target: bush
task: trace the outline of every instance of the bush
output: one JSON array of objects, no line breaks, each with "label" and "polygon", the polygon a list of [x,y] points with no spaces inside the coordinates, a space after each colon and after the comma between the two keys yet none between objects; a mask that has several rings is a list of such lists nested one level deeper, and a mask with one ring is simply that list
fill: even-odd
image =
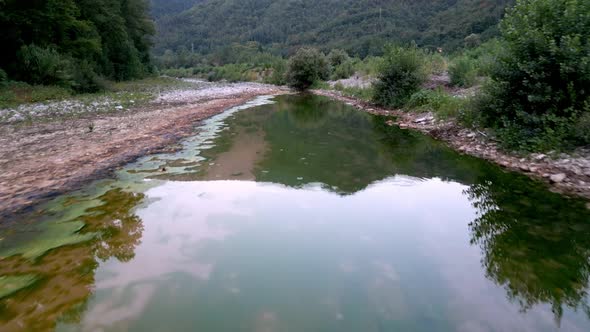
[{"label": "bush", "polygon": [[19,53],[20,65],[20,70],[19,70],[22,80],[35,84],[71,86],[72,82],[71,72],[73,65],[69,59],[61,55],[54,48],[43,48],[33,45],[22,46]]},{"label": "bush", "polygon": [[327,58],[330,64],[333,68],[335,68],[349,61],[350,59],[349,55],[344,51],[339,49],[334,49],[328,54]]},{"label": "bush", "polygon": [[288,62],[287,77],[287,81],[288,85],[299,90],[304,90],[310,87],[316,81],[328,79],[330,71],[329,65],[325,55],[315,49],[309,48],[300,48],[297,52]]},{"label": "bush", "polygon": [[474,62],[465,57],[460,57],[454,61],[449,68],[449,73],[452,86],[465,87],[470,87],[476,84],[477,78],[477,72],[473,63]]},{"label": "bush", "polygon": [[5,87],[8,83],[8,77],[6,73],[3,69],[0,68],[0,88],[3,87]]},{"label": "bush", "polygon": [[411,95],[418,91],[426,79],[426,75],[424,63],[424,53],[415,47],[406,48],[398,47],[387,47],[381,67],[378,79],[374,86],[375,92],[375,102],[381,105],[396,107],[401,107],[408,101]]},{"label": "bush", "polygon": [[519,0],[514,8],[508,12],[501,24],[504,52],[499,56],[498,63],[491,71],[491,82],[484,88],[484,94],[478,99],[477,108],[484,125],[495,129],[508,147],[530,149],[550,149],[566,145],[568,141],[574,141],[573,134],[575,124],[586,118],[589,111],[587,104],[590,100],[590,42],[587,37],[590,33],[590,1],[536,0]]},{"label": "bush", "polygon": [[447,62],[446,60],[441,54],[437,53],[429,53],[426,57],[426,72],[430,74],[439,75],[444,73],[447,69]]},{"label": "bush", "polygon": [[341,79],[345,79],[351,77],[354,73],[354,65],[351,60],[344,62],[333,68],[332,79],[334,80]]},{"label": "bush", "polygon": [[278,61],[277,63],[273,64],[272,69],[271,67],[272,72],[270,76],[264,81],[267,83],[281,86],[287,84],[286,79],[287,64],[283,61]]}]

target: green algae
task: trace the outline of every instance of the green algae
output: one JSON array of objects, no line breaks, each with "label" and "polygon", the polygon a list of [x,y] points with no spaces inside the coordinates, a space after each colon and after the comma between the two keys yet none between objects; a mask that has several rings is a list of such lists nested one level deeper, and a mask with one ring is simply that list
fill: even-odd
[{"label": "green algae", "polygon": [[38,277],[34,275],[21,275],[17,276],[0,276],[0,299],[7,297],[21,290],[30,286],[35,283],[38,279]]},{"label": "green algae", "polygon": [[21,255],[25,258],[33,260],[42,256],[51,250],[61,247],[80,243],[88,241],[95,237],[97,233],[79,233],[84,228],[85,223],[78,221],[72,221],[70,222],[64,222],[52,223],[33,241],[28,241],[19,246],[0,250],[0,260],[15,255]]}]

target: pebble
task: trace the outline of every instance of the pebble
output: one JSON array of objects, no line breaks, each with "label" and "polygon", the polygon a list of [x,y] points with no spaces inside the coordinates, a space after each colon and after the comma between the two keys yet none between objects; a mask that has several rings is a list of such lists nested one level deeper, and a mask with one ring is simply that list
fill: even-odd
[{"label": "pebble", "polygon": [[562,173],[558,173],[560,174],[554,174],[550,176],[550,178],[551,182],[556,183],[560,183],[564,181],[567,177],[566,174]]},{"label": "pebble", "polygon": [[520,164],[519,169],[525,172],[529,172],[530,170],[530,168],[526,165],[521,165]]}]

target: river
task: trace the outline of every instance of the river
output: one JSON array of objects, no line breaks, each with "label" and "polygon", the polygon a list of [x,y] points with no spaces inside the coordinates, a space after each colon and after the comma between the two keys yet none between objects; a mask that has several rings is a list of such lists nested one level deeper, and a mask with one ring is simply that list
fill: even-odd
[{"label": "river", "polygon": [[81,190],[57,198],[0,227],[0,330],[5,331],[534,331],[590,331],[589,281],[590,213],[584,202],[549,192],[545,185],[478,159],[464,156],[421,134],[385,125],[385,120],[323,97],[304,94],[259,98],[206,120],[176,153],[146,156],[118,170],[114,177],[93,182]]}]

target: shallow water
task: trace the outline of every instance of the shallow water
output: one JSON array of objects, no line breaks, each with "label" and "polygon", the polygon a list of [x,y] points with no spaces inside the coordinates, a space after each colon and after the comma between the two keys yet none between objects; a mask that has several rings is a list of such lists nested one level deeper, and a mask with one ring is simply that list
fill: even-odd
[{"label": "shallow water", "polygon": [[283,96],[274,98],[261,98],[207,120],[177,153],[148,156],[119,170],[115,178],[98,181],[78,192],[60,197],[0,230],[0,331],[297,331],[590,331],[588,288],[590,241],[590,213],[581,202],[548,192],[543,185],[474,158],[462,156],[423,135],[385,125],[385,119],[361,113],[348,106],[317,96]]}]

